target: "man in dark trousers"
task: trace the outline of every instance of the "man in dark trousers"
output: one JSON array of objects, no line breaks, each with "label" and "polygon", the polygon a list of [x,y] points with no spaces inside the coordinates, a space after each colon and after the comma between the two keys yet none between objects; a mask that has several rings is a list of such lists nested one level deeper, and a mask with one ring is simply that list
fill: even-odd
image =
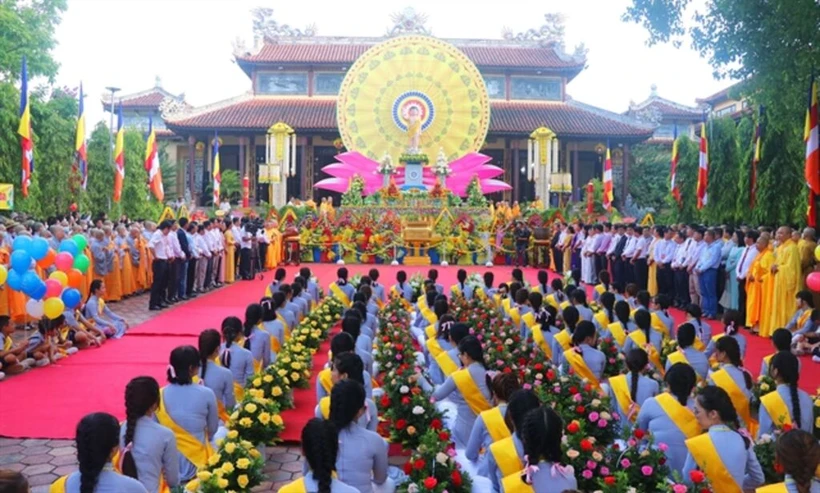
[{"label": "man in dark trousers", "polygon": [[617,224],[616,230],[620,238],[610,258],[612,266],[613,282],[622,285],[620,286],[625,286],[624,268],[624,261],[622,257],[628,238],[628,237],[625,233],[625,228],[623,224]]},{"label": "man in dark trousers", "polygon": [[529,247],[529,243],[531,232],[522,221],[517,221],[514,232],[516,253],[516,266],[527,266],[527,250]]},{"label": "man in dark trousers", "polygon": [[248,230],[249,226],[247,218],[242,218],[240,233],[241,234],[239,242],[240,246],[240,275],[243,280],[251,280],[250,269],[252,240],[253,236]]},{"label": "man in dark trousers", "polygon": [[149,240],[148,247],[152,252],[153,256],[152,270],[153,276],[153,282],[151,286],[150,295],[149,310],[157,310],[168,307],[163,302],[164,294],[167,290],[168,264],[170,253],[170,245],[167,237],[171,228],[171,222],[166,220],[162,222],[154,232]]},{"label": "man in dark trousers", "polygon": [[563,251],[559,248],[561,243],[562,232],[565,227],[563,223],[556,222],[556,225],[553,237],[551,243],[553,256],[554,260],[555,270],[557,273],[561,273],[563,266]]},{"label": "man in dark trousers", "polygon": [[180,247],[184,255],[184,259],[179,259],[177,263],[177,271],[178,289],[177,296],[179,300],[184,300],[188,299],[187,282],[188,264],[191,258],[191,253],[186,232],[185,231],[188,224],[188,218],[183,217],[178,220],[179,227],[176,232]]}]

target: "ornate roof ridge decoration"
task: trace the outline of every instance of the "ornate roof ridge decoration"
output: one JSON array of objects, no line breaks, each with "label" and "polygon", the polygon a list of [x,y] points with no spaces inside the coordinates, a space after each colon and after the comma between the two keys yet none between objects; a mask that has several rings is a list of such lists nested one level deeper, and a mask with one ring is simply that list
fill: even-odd
[{"label": "ornate roof ridge decoration", "polygon": [[603,109],[572,99],[568,99],[566,102],[567,105],[576,107],[596,114],[608,119],[647,130],[648,131],[652,131],[656,126],[638,118],[632,117]]},{"label": "ornate roof ridge decoration", "polygon": [[576,46],[572,55],[565,50],[565,15],[561,13],[546,13],[544,16],[544,23],[538,29],[529,29],[525,31],[516,33],[509,27],[502,28],[502,36],[504,40],[511,41],[521,45],[535,45],[545,48],[552,48],[559,57],[566,61],[572,61],[585,62],[588,50],[583,43]]},{"label": "ornate roof ridge decoration", "polygon": [[650,96],[645,100],[639,103],[630,102],[629,107],[629,112],[639,112],[650,107],[655,103],[666,105],[684,112],[692,113],[695,116],[702,115],[704,108],[701,106],[690,106],[679,103],[662,97],[657,94],[657,86],[653,84],[651,88]]},{"label": "ornate roof ridge decoration", "polygon": [[[131,100],[132,100],[155,93],[159,93],[168,98],[173,99],[183,104],[188,104],[184,102],[185,95],[184,93],[174,94],[161,87],[159,77],[157,77],[154,86],[148,89],[132,93],[119,95],[115,95],[115,101],[117,104],[122,103],[126,103]],[[99,97],[104,106],[109,106],[111,102],[111,92],[105,92]]]},{"label": "ornate roof ridge decoration", "polygon": [[293,27],[287,24],[279,24],[273,17],[273,8],[256,7],[251,9],[252,21],[252,28],[255,39],[273,43],[277,43],[281,37],[291,38],[314,37],[317,32],[317,28],[315,24],[307,25],[304,30]]},{"label": "ornate roof ridge decoration", "polygon": [[[267,44],[286,45],[320,45],[324,44],[335,45],[376,45],[388,39],[387,37],[347,36],[313,36],[295,38],[281,37],[274,43],[268,41]],[[436,38],[459,47],[497,47],[542,49],[547,48],[556,51],[556,45],[544,46],[540,41],[481,38]],[[264,44],[248,49],[242,40],[238,39],[233,42],[235,53],[241,57],[245,55],[251,55],[259,52]],[[568,54],[564,51],[562,54],[570,60],[577,58],[575,54]],[[580,48],[585,53],[586,49],[582,42],[576,49]]]},{"label": "ornate roof ridge decoration", "polygon": [[385,36],[390,37],[407,34],[418,34],[431,36],[433,32],[426,26],[428,18],[427,14],[416,12],[413,7],[407,7],[401,11],[394,13],[390,17],[393,22],[393,26],[388,28]]},{"label": "ornate roof ridge decoration", "polygon": [[198,107],[193,107],[189,105],[182,106],[167,98],[160,104],[160,110],[162,118],[168,123],[185,119],[197,116],[222,109],[254,98],[253,92],[249,91],[237,96]]}]

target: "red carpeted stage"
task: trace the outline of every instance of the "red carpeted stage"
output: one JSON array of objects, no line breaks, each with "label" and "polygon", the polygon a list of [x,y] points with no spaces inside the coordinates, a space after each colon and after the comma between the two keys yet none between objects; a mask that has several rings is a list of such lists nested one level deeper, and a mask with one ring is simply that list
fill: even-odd
[{"label": "red carpeted stage", "polygon": [[[153,319],[131,329],[123,339],[106,343],[103,348],[85,350],[51,366],[35,370],[0,382],[0,436],[15,438],[73,438],[76,423],[85,414],[96,411],[107,411],[124,420],[123,393],[126,382],[137,375],[149,375],[164,383],[169,351],[180,344],[196,344],[196,337],[204,328],[218,328],[223,318],[232,315],[242,318],[246,305],[261,298],[272,275],[268,273],[265,281],[240,282],[163,312]],[[283,413],[286,428],[283,438],[287,441],[299,441],[302,425],[312,417],[316,403],[314,381],[308,389],[294,392],[297,408]],[[772,352],[770,341],[748,335],[746,366],[756,376],[762,358]],[[393,285],[397,270],[405,270],[409,276],[418,271],[426,273],[427,268],[395,266],[347,265],[351,275],[364,274],[372,267],[378,267],[383,285]],[[309,264],[323,287],[334,280],[337,266],[332,264]],[[812,393],[820,384],[820,372],[807,371],[802,374],[801,387]],[[458,266],[438,267],[440,283],[448,287],[456,282]],[[325,363],[328,343],[324,344],[314,359],[314,377]],[[492,267],[497,283],[508,280],[511,267]],[[536,269],[525,269],[525,276],[532,283],[535,279]],[[674,314],[677,323],[683,323],[684,315],[675,309]],[[486,267],[466,267],[468,272],[485,272]],[[811,359],[802,358],[803,368],[813,368]],[[288,267],[288,280],[296,274],[298,267]],[[719,324],[713,322],[713,329],[720,330]]]}]

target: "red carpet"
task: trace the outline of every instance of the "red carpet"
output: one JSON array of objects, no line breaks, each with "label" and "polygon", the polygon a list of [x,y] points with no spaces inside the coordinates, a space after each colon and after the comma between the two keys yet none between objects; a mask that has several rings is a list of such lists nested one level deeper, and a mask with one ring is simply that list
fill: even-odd
[{"label": "red carpet", "polygon": [[[218,328],[223,318],[232,314],[242,318],[246,305],[263,296],[265,285],[272,280],[272,273],[267,273],[264,281],[240,282],[162,313],[150,321],[133,328],[122,340],[110,342],[100,349],[85,350],[60,362],[55,366],[35,370],[0,383],[0,436],[15,438],[73,438],[75,425],[84,414],[96,411],[107,411],[123,420],[123,389],[128,380],[138,375],[151,375],[163,384],[169,351],[181,344],[196,344],[196,337],[204,328]],[[315,404],[315,376],[326,361],[327,342],[314,359],[314,378],[309,389],[294,392],[297,409],[288,411],[283,415],[287,425],[283,439],[299,442],[302,425],[313,416]],[[351,275],[366,274],[371,267],[378,267],[383,285],[393,285],[397,270],[405,270],[409,276],[416,272],[426,273],[427,268],[395,266],[347,265]],[[770,341],[747,335],[748,343],[746,365],[753,374],[757,375],[762,357],[772,352]],[[323,287],[335,279],[337,266],[332,264],[309,264]],[[812,393],[820,384],[820,372],[808,371],[802,374],[801,387]],[[457,266],[438,267],[440,283],[448,287],[456,282]],[[511,267],[492,267],[497,283],[508,280]],[[536,269],[525,269],[525,277],[531,282],[535,281]],[[802,358],[803,368],[815,368],[809,358]],[[683,314],[675,309],[674,315],[677,323],[684,321]],[[485,267],[467,267],[468,272],[485,272]],[[288,267],[288,279],[292,279],[298,267]],[[713,329],[720,330],[719,324],[713,323]]]}]

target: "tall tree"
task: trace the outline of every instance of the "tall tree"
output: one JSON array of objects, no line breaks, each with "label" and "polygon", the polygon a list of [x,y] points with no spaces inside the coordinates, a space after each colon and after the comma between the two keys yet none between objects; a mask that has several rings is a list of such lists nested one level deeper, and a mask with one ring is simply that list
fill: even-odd
[{"label": "tall tree", "polygon": [[740,157],[737,135],[737,126],[731,118],[712,119],[707,125],[707,135],[709,139],[709,152],[710,160],[708,178],[708,204],[702,211],[702,217],[704,221],[710,224],[732,223],[736,218],[736,210],[737,201],[733,192],[736,188],[739,177]]},{"label": "tall tree", "polygon": [[20,75],[22,57],[27,56],[29,77],[44,76],[52,78],[57,74],[58,64],[50,54],[55,45],[54,32],[67,6],[66,0],[0,0],[0,80],[17,80]]},{"label": "tall tree", "polygon": [[659,144],[641,144],[634,147],[632,153],[634,161],[630,166],[630,176],[629,185],[630,193],[639,207],[654,208],[657,214],[670,207],[667,199],[670,194],[670,179],[671,145]]}]

